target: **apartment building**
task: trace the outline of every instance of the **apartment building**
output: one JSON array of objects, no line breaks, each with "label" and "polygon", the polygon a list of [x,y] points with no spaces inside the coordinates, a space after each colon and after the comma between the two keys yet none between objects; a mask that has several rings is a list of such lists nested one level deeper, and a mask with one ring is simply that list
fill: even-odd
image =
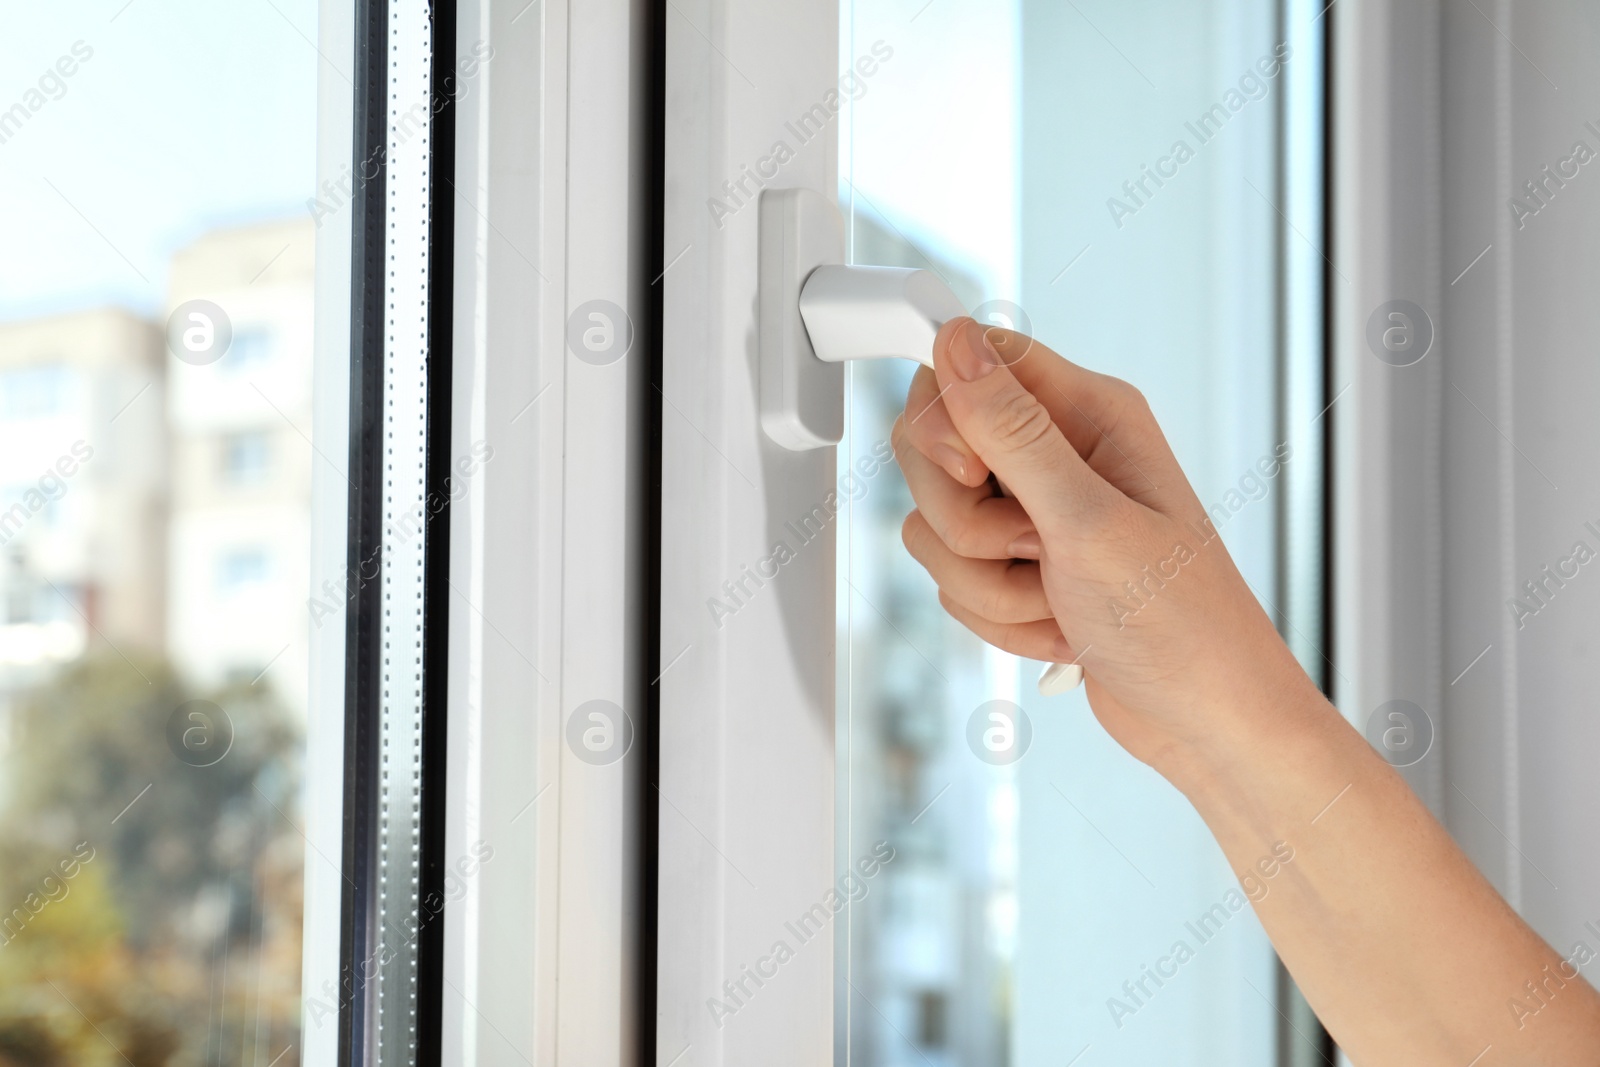
[{"label": "apartment building", "polygon": [[162,337],[158,326],[122,310],[101,309],[0,325],[0,719],[17,694],[98,645],[134,659],[161,652],[164,636],[166,495]]},{"label": "apartment building", "polygon": [[[312,463],[321,462],[312,441],[313,228],[308,219],[209,232],[175,254],[170,279],[167,371],[171,491],[166,646],[175,665],[191,680],[208,686],[240,681],[269,687],[295,709],[304,711],[309,621],[307,607]],[[185,351],[183,333],[199,327],[202,352]]]}]

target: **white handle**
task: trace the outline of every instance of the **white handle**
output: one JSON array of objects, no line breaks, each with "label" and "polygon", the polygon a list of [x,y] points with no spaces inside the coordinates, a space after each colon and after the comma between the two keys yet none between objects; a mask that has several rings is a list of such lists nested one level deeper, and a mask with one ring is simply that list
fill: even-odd
[{"label": "white handle", "polygon": [[800,312],[817,358],[827,362],[882,358],[909,358],[931,368],[933,343],[942,324],[967,313],[960,300],[934,272],[918,269],[876,266],[823,265],[814,269],[806,280],[799,298]]}]

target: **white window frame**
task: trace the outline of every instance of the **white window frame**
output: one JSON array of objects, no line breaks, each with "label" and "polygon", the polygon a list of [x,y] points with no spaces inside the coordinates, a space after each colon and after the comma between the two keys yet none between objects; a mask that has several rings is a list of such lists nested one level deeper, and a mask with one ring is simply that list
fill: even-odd
[{"label": "white window frame", "polygon": [[[308,656],[308,705],[304,778],[306,851],[304,883],[301,1062],[330,1065],[338,1063],[338,1020],[323,1013],[330,992],[337,1004],[340,974],[343,825],[345,634],[337,618],[311,628]],[[312,434],[315,441],[346,442],[349,434],[352,232],[348,210],[327,221],[316,233]],[[311,597],[327,583],[341,583],[347,564],[349,488],[344,476],[345,450],[329,451],[332,461],[312,464]],[[353,140],[354,88],[343,65],[324,62],[318,68],[317,182],[338,181],[349,164]],[[355,52],[355,0],[322,0],[319,6],[318,39],[323,53],[347,58]]]},{"label": "white window frame", "polygon": [[[1574,754],[1593,751],[1596,738],[1589,671],[1568,640],[1551,640],[1564,624],[1541,616],[1521,628],[1508,603],[1578,538],[1591,542],[1583,497],[1593,474],[1579,460],[1596,449],[1592,378],[1579,354],[1592,351],[1596,316],[1576,244],[1600,223],[1595,199],[1563,188],[1520,230],[1508,201],[1582,139],[1595,148],[1594,132],[1557,102],[1591,92],[1594,64],[1576,63],[1571,27],[1585,16],[1578,6],[1530,9],[1501,0],[1471,6],[1426,0],[1416,4],[1340,5],[1334,12],[1334,240],[1328,256],[1342,274],[1332,293],[1335,376],[1345,395],[1334,409],[1335,607],[1338,705],[1358,725],[1389,699],[1412,700],[1433,719],[1433,753],[1402,773],[1494,885],[1542,937],[1564,948],[1586,934],[1583,887],[1600,885],[1600,863],[1569,844],[1589,833],[1600,785],[1573,767]],[[1399,298],[1415,303],[1431,318],[1433,348],[1414,365],[1394,368],[1375,358],[1364,333],[1374,309]],[[1593,626],[1579,591],[1558,592],[1571,627]]]},{"label": "white window frame", "polygon": [[[597,367],[576,359],[568,343],[568,316],[587,300],[610,300],[638,321],[645,297],[642,166],[642,55],[646,4],[621,0],[577,4],[489,0],[461,7],[460,42],[492,42],[494,54],[458,112],[455,455],[485,440],[496,450],[452,515],[451,696],[447,855],[464,855],[480,840],[496,851],[468,884],[447,925],[445,1063],[636,1063],[639,809],[644,691],[637,593],[642,582],[645,493],[647,356],[637,321],[634,347],[617,362]],[[586,765],[563,740],[568,718],[580,704],[595,699],[614,701],[634,720],[636,750],[612,765]]]},{"label": "white window frame", "polygon": [[[605,366],[577,360],[567,342],[569,313],[586,299],[610,300],[638,320],[658,265],[651,260],[644,160],[650,145],[645,102],[653,4],[637,1],[481,0],[459,5],[456,32],[460,62],[484,45],[469,75],[457,66],[454,275],[450,456],[480,458],[451,501],[445,858],[465,862],[447,877],[441,1062],[471,1064],[638,1063],[642,897],[637,888],[645,780],[643,750],[603,766],[579,759],[563,738],[568,717],[585,700],[613,700],[644,726],[647,661],[639,596],[647,557],[648,322],[627,355]],[[314,631],[308,731],[303,1063],[339,1064],[338,1026],[313,1001],[340,997],[345,629],[331,623]],[[345,442],[349,431],[351,211],[327,220],[318,237],[315,436]],[[354,92],[346,72],[356,47],[357,0],[321,0],[318,181],[337,185],[352,166]],[[311,588],[342,582],[346,564],[349,486],[337,469],[317,468]]]},{"label": "white window frame", "polygon": [[[811,512],[835,486],[834,451],[789,452],[763,435],[758,414],[755,341],[758,206],[752,198],[726,218],[710,211],[706,195],[768,155],[786,120],[803,113],[837,83],[839,9],[836,0],[798,0],[778,6],[707,0],[674,8],[668,19],[665,240],[662,558],[662,624],[658,1060],[706,1067],[829,1063],[833,1059],[834,950],[831,932],[808,941],[730,1019],[714,1014],[707,1001],[727,998],[724,983],[742,981],[747,968],[760,968],[789,922],[822,900],[834,877],[835,551],[829,535],[784,565],[782,576],[719,626],[706,603],[770,551],[783,521]],[[818,137],[785,165],[774,186],[807,187],[831,198],[836,194],[837,153],[832,137]]]}]

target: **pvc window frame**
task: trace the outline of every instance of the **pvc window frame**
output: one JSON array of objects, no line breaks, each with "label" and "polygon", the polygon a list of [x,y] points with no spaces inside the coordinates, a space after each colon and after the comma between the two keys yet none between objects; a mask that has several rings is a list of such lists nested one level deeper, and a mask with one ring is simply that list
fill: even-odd
[{"label": "pvc window frame", "polygon": [[[375,883],[361,868],[374,846],[351,832],[380,825],[371,802],[381,779],[381,686],[374,695],[372,652],[384,652],[384,573],[355,584],[347,615],[314,630],[308,735],[303,1059],[326,1064],[642,1062],[653,1045],[653,781],[654,567],[655,308],[650,279],[659,275],[657,71],[661,3],[648,2],[321,0],[318,186],[337,189],[396,129],[373,129],[373,108],[398,72],[414,79],[419,54],[401,55],[376,42],[391,13],[432,20],[430,150],[404,161],[390,142],[380,154],[414,182],[427,166],[426,400],[414,396],[406,447],[420,450],[427,507],[423,619],[406,667],[421,678],[422,793],[414,829],[421,855],[414,901],[439,900],[439,922],[417,919],[417,1027],[388,1042],[351,968],[373,944],[354,919],[371,912]],[[379,362],[362,301],[397,174],[368,164],[356,198],[318,231],[316,438],[340,442],[373,429],[373,384],[401,365],[394,342]],[[386,444],[316,474],[312,589],[344,583],[362,548],[385,533],[377,482],[388,483]],[[629,744],[615,761],[588,758],[565,739],[575,709],[598,699],[625,711]],[[567,326],[576,309],[597,300],[617,310],[615,358],[579,358]],[[379,504],[350,537],[352,510]]]}]

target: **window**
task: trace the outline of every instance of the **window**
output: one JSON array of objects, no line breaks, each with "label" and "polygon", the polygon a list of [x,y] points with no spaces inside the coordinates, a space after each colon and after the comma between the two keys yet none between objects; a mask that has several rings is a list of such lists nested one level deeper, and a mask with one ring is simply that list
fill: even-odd
[{"label": "window", "polygon": [[69,370],[60,364],[47,364],[0,372],[0,414],[9,419],[27,419],[47,417],[59,413],[67,402],[70,379]]},{"label": "window", "polygon": [[247,587],[262,584],[267,580],[269,573],[267,552],[258,548],[246,548],[227,551],[220,559],[217,570],[217,584],[219,592],[225,595],[237,593]]},{"label": "window", "polygon": [[245,327],[234,333],[223,364],[230,374],[245,375],[258,372],[270,362],[274,355],[274,337],[270,330],[260,327]]},{"label": "window", "polygon": [[[35,621],[36,615],[36,592],[25,575],[14,573],[8,576],[5,591],[5,615],[4,622],[8,625],[28,623]],[[20,563],[14,563],[11,568],[13,572],[20,567]]]},{"label": "window", "polygon": [[259,430],[230,435],[223,440],[222,477],[227,484],[237,487],[256,486],[265,481],[271,469],[272,449],[272,435]]},{"label": "window", "polygon": [[[854,262],[927,268],[941,276],[980,319],[1022,330],[1079,362],[1137,383],[1148,395],[1203,499],[1218,500],[1274,446],[1275,400],[1269,386],[1236,388],[1226,430],[1192,419],[1195,397],[1216,397],[1217,382],[1270,383],[1275,373],[1277,216],[1271,201],[1279,143],[1278,106],[1287,76],[1276,56],[1277,8],[1254,0],[1216,0],[1150,21],[1117,4],[939,2],[919,15],[911,42],[901,12],[860,2],[841,5],[841,70],[849,99],[839,114],[840,201]],[[1168,1062],[1180,1047],[1207,1062],[1273,1064],[1277,1016],[1269,1002],[1236,997],[1236,989],[1275,988],[1273,952],[1253,914],[1235,918],[1204,982],[1172,983],[1151,1011],[1137,1011],[1120,987],[1234,883],[1225,860],[1185,801],[1103,736],[1079,691],[1043,699],[1032,686],[1040,668],[988,647],[937,609],[933,584],[900,545],[899,526],[914,503],[892,471],[847,507],[840,533],[840,659],[855,664],[840,693],[839,830],[847,863],[885,839],[897,852],[853,909],[836,1013],[850,1054],[861,1062],[910,1067],[933,1057],[961,1065],[1069,1060],[1091,1045],[1127,1062]],[[883,439],[903,404],[912,367],[894,362],[851,366],[849,431],[838,452],[841,478]],[[1126,190],[1188,133],[1189,101],[1218,97],[1244,79],[1251,89],[1225,131],[1209,133],[1210,170]],[[1229,546],[1251,583],[1270,591],[1281,537],[1274,506],[1256,503],[1228,520]],[[1229,277],[1227,318],[1217,319],[1193,282],[1201,276]],[[983,150],[951,153],[940,130],[981,130]],[[971,740],[998,713],[1007,727],[1003,752]],[[1016,77],[949,80],[944,71],[966,65]],[[1164,89],[1151,92],[1140,71],[1154,68]],[[1205,32],[1219,21],[1238,28],[1224,39]],[[1093,110],[1059,106],[1063,100],[1096,100]],[[1205,1016],[1229,1021],[1214,1031],[1195,1022]]]},{"label": "window", "polygon": [[[275,323],[312,321],[315,226],[304,204],[315,195],[319,78],[340,81],[318,53],[319,3],[309,0],[244,5],[120,2],[17,7],[0,42],[0,68],[10,72],[0,109],[0,486],[0,540],[9,554],[0,583],[0,1062],[38,1064],[302,1064],[300,1005],[306,702],[309,475],[286,485],[295,507],[263,517],[217,499],[218,464],[228,484],[253,484],[279,463],[319,464],[308,410],[285,409],[284,456],[271,453],[250,377],[213,374],[214,339],[233,332],[231,361],[256,368],[272,361]],[[310,362],[275,387],[274,397],[312,394]],[[172,399],[200,383],[205,410],[174,413]],[[330,432],[316,440],[324,455],[342,460],[346,444]],[[250,592],[251,616],[231,615],[229,597]]]},{"label": "window", "polygon": [[[719,0],[669,22],[664,272],[662,557],[673,567],[663,586],[660,698],[660,1055],[715,1045],[733,1063],[780,1045],[799,1059],[893,1067],[1011,1063],[1080,1062],[1276,1064],[1280,1046],[1315,1060],[1323,1054],[1315,1026],[1295,1012],[1265,933],[1253,915],[1233,915],[1193,973],[1119,1012],[1122,988],[1235,885],[1226,860],[1188,804],[1100,731],[1079,692],[1044,698],[1034,685],[1041,667],[991,649],[943,614],[925,571],[905,554],[899,529],[913,503],[886,453],[912,368],[871,359],[845,368],[844,432],[836,450],[776,450],[765,403],[794,385],[759,358],[801,336],[762,284],[789,255],[933,271],[976,318],[1013,325],[1081,364],[1131,380],[1147,394],[1202,500],[1226,506],[1228,549],[1262,599],[1285,604],[1291,563],[1313,541],[1288,536],[1290,473],[1260,488],[1259,463],[1318,414],[1282,403],[1323,371],[1321,342],[1287,344],[1285,322],[1315,334],[1316,316],[1291,315],[1284,294],[1321,279],[1285,250],[1319,227],[1320,164],[1290,156],[1286,137],[1320,144],[1319,5],[1223,0],[1187,5],[1034,2],[795,3],[776,11]],[[767,244],[757,217],[789,187],[836,195],[844,225],[838,254],[820,225]],[[817,907],[831,924],[832,958],[783,924]],[[1321,492],[1314,449],[1295,446],[1313,496]],[[1009,723],[1006,759],[987,742],[1000,708]],[[805,369],[800,403],[831,401]]]}]

